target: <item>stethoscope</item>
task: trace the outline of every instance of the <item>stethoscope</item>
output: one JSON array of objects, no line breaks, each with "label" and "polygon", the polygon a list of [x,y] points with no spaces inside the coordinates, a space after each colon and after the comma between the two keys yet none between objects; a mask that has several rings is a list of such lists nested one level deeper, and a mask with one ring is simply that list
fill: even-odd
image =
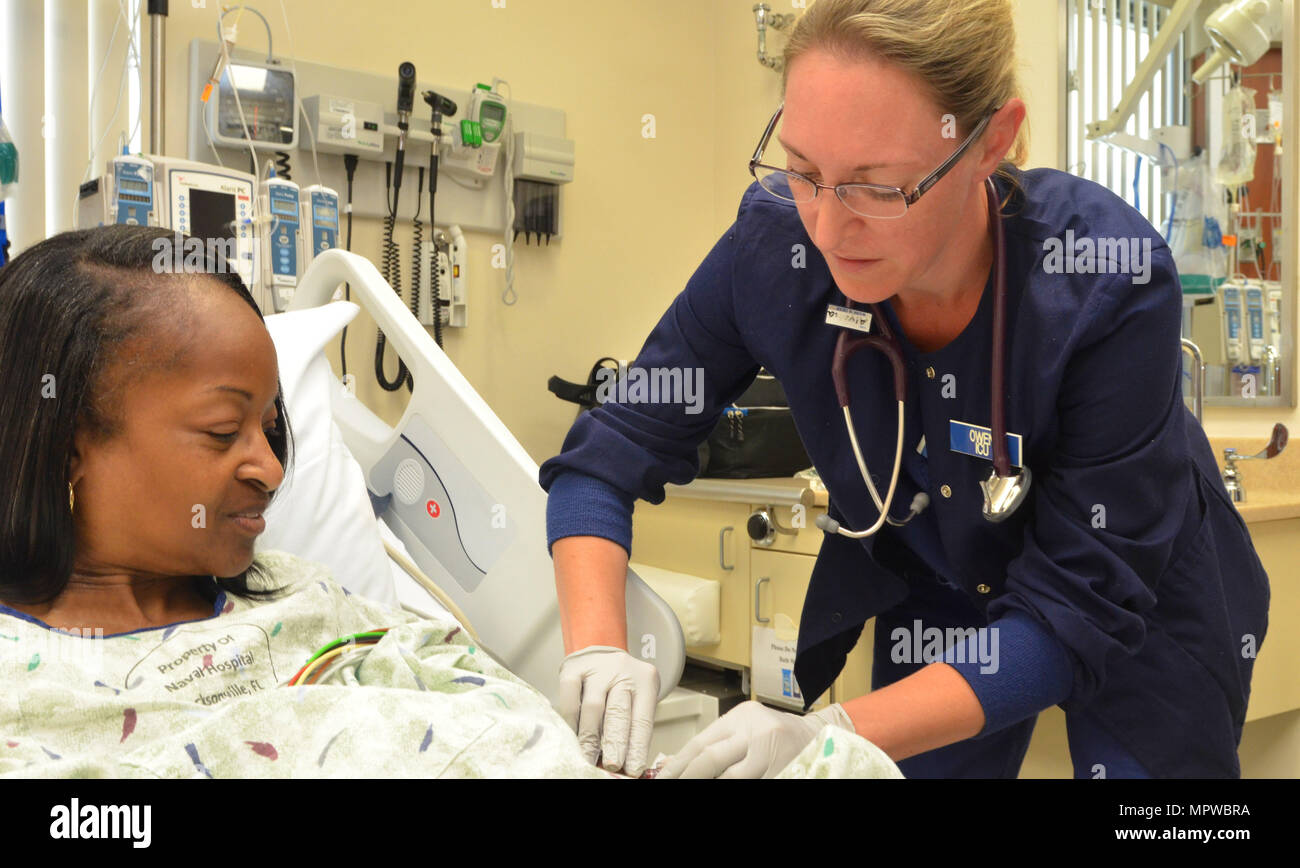
[{"label": "stethoscope", "polygon": [[[856,539],[874,535],[887,523],[896,527],[903,527],[929,505],[929,496],[924,492],[916,494],[906,518],[898,521],[889,516],[897,486],[904,443],[906,372],[901,346],[877,304],[871,306],[873,322],[879,325],[881,335],[850,334],[849,329],[842,329],[837,339],[832,364],[832,375],[838,401],[843,413],[853,453],[864,481],[881,516],[867,531],[849,531],[825,514],[818,517],[815,524],[824,531]],[[986,179],[990,217],[994,230],[994,267],[995,281],[991,365],[991,448],[992,472],[987,480],[979,483],[983,493],[983,517],[990,522],[1001,522],[1014,513],[1024,501],[1033,479],[1027,465],[1018,473],[1012,472],[1007,440],[1004,393],[1006,312],[1005,243],[996,187],[991,179]],[[898,413],[897,437],[894,464],[886,497],[881,499],[862,456],[852,419],[846,369],[848,360],[863,348],[872,348],[884,354],[891,362]]]}]

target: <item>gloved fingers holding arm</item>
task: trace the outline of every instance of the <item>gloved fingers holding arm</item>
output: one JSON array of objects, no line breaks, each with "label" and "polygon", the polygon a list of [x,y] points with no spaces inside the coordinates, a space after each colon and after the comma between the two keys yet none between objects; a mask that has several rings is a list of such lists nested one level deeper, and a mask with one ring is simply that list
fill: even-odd
[{"label": "gloved fingers holding arm", "polygon": [[748,701],[740,704],[696,736],[665,764],[657,778],[772,778],[787,766],[828,723],[853,732],[852,722],[841,706],[835,703],[826,709],[805,715],[775,710],[754,701]]}]

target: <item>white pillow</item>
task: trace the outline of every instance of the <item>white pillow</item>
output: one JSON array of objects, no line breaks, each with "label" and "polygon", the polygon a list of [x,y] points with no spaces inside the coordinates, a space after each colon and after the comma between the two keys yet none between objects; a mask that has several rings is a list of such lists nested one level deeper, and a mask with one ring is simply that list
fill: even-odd
[{"label": "white pillow", "polygon": [[390,564],[367,491],[363,470],[348,450],[331,414],[330,389],[334,375],[323,350],[361,310],[355,303],[339,301],[314,308],[267,316],[265,322],[277,352],[283,397],[294,440],[293,463],[265,515],[267,525],[254,546],[259,550],[281,550],[327,566],[336,581],[349,591],[390,607],[399,605]]}]

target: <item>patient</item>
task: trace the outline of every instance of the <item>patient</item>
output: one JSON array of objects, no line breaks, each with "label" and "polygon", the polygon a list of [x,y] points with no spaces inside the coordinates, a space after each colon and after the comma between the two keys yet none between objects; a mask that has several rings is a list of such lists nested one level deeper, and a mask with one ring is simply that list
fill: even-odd
[{"label": "patient", "polygon": [[[116,226],[58,235],[30,248],[0,270],[0,471],[6,480],[0,504],[0,777],[612,777],[585,760],[574,733],[541,693],[502,667],[452,620],[429,620],[349,594],[321,566],[282,552],[253,553],[265,510],[291,465],[291,435],[279,384],[275,348],[250,293],[223,262],[207,261],[193,273],[171,273],[173,233],[159,229]],[[874,760],[850,734],[811,747],[799,774],[854,774]]]},{"label": "patient", "polygon": [[265,596],[249,586],[255,539],[264,524],[261,514],[283,479],[289,444],[288,424],[280,396],[274,347],[253,301],[238,276],[208,265],[209,274],[158,274],[151,270],[160,246],[174,243],[172,233],[133,226],[61,234],[30,249],[0,273],[0,390],[6,402],[0,462],[12,475],[3,516],[0,598],[7,606],[56,627],[96,627],[108,635],[209,617],[219,590],[254,598]]},{"label": "patient", "polygon": [[[583,761],[574,736],[543,696],[492,660],[451,621],[426,620],[348,594],[319,566],[281,552],[253,553],[265,509],[284,479],[292,441],[279,386],[275,348],[248,289],[222,262],[207,261],[192,274],[171,274],[171,231],[117,226],[57,235],[21,254],[0,271],[0,462],[5,479],[0,529],[0,774],[142,776],[504,775],[609,777]],[[361,631],[390,629],[373,647],[348,643],[325,678],[305,688],[280,690],[324,644]]]}]

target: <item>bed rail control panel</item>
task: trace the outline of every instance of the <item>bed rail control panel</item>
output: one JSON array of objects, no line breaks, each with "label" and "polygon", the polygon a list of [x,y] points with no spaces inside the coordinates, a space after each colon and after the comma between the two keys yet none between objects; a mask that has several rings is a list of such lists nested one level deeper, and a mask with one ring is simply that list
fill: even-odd
[{"label": "bed rail control panel", "polygon": [[513,543],[517,534],[505,505],[483,488],[455,454],[419,416],[412,416],[402,436],[371,471],[371,489],[390,479],[391,488],[378,494],[392,493],[394,501],[389,510],[420,536],[421,542],[443,570],[444,576],[429,574],[441,586],[448,577],[472,594],[508,547]]}]

